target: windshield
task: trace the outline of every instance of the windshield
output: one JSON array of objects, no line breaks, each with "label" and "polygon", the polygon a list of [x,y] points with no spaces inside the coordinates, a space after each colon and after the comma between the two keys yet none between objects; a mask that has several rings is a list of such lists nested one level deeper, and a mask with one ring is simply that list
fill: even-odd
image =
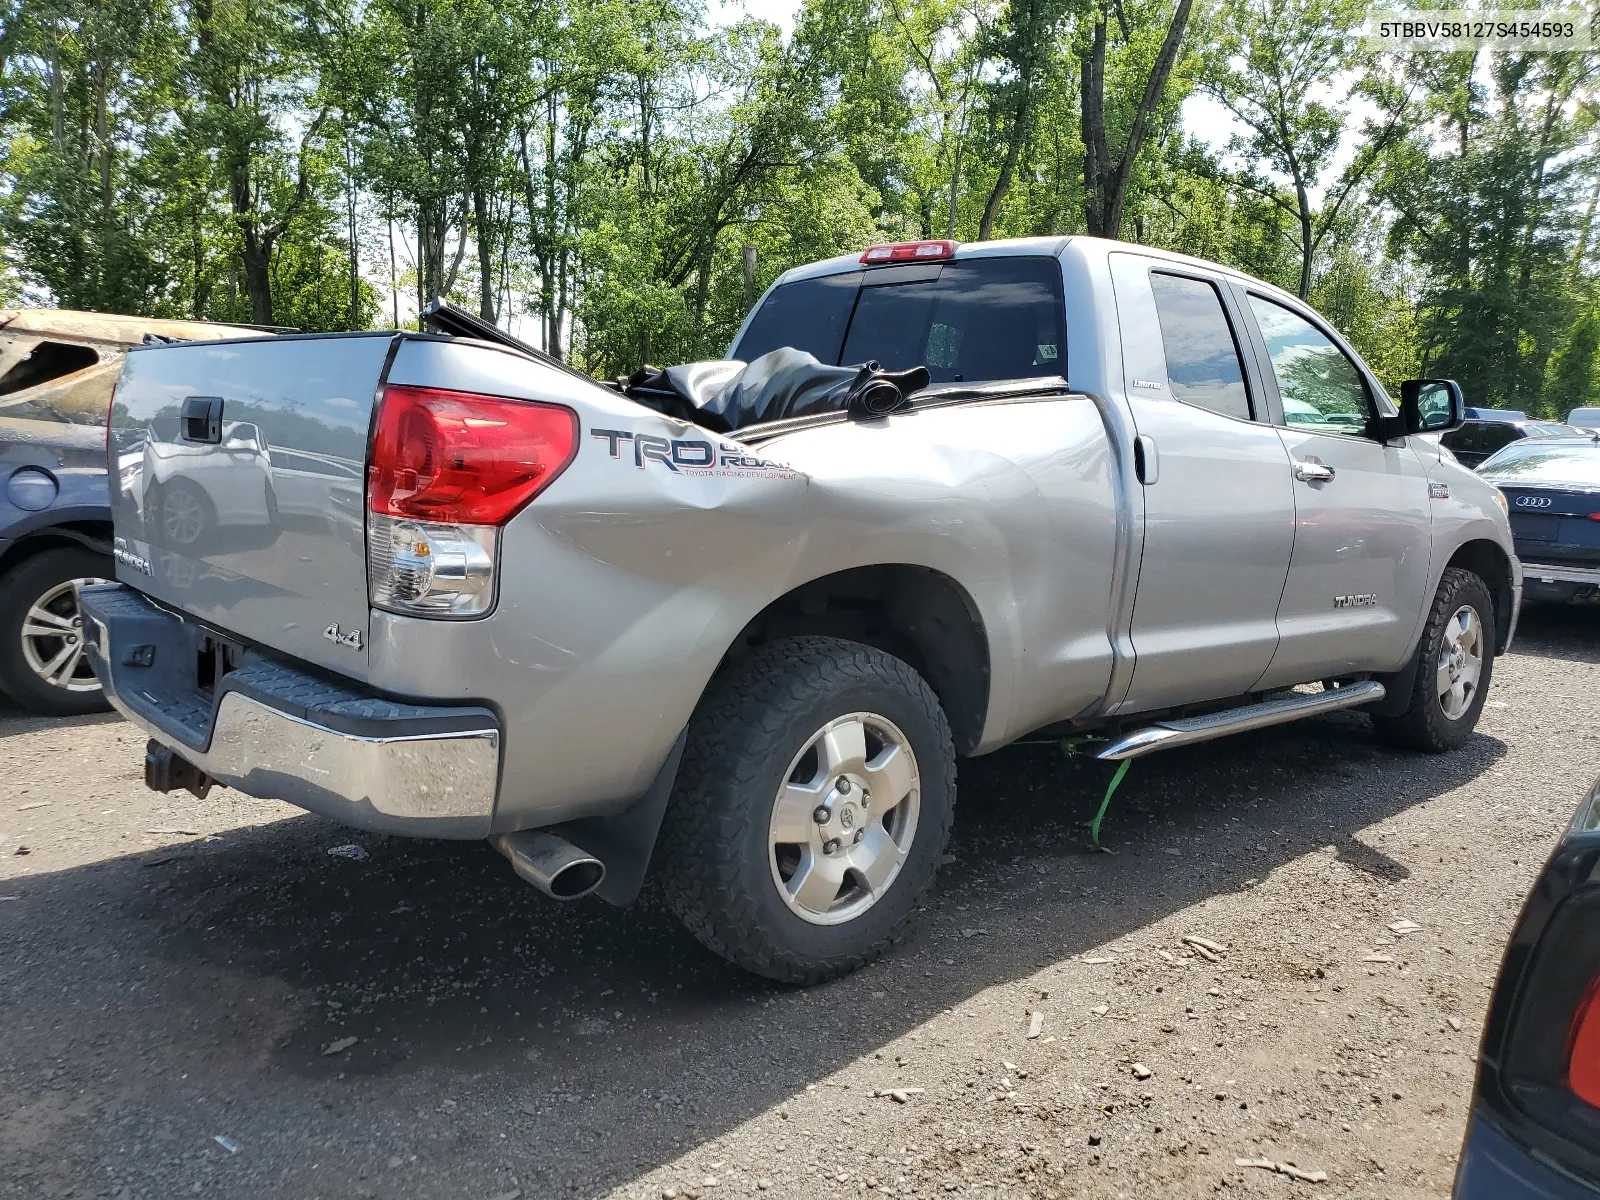
[{"label": "windshield", "polygon": [[894,270],[854,272],[781,284],[763,301],[731,355],[744,362],[785,346],[807,351],[829,365],[853,365],[873,360],[889,371],[926,365],[934,383],[979,382],[1065,374],[1064,345],[1065,323],[1059,263],[1053,258],[1033,256],[975,258],[951,262],[921,278],[906,280]]},{"label": "windshield", "polygon": [[1480,474],[1506,486],[1537,485],[1600,488],[1600,445],[1591,440],[1574,439],[1564,443],[1547,443],[1522,441],[1510,444],[1485,461],[1479,469]]}]

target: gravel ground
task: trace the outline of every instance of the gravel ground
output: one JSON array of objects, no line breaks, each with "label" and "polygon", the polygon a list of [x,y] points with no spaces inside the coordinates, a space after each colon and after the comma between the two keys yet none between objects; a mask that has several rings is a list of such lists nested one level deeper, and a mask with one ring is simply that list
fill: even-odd
[{"label": "gravel ground", "polygon": [[[1349,714],[1157,756],[1134,766],[1106,824],[1107,855],[1089,852],[1082,829],[1110,772],[1045,745],[1022,746],[963,765],[953,857],[912,941],[883,962],[839,983],[801,992],[750,980],[705,954],[650,897],[630,912],[544,901],[483,844],[424,844],[354,833],[281,805],[221,791],[205,802],[143,790],[141,738],[111,717],[51,723],[0,711],[0,1196],[41,1197],[586,1197],[851,1196],[1445,1196],[1449,1191],[1488,991],[1521,897],[1600,765],[1600,610],[1530,610],[1516,654],[1500,661],[1480,732],[1457,754],[1430,759],[1381,749]],[[1328,1179],[1309,1183],[1235,1162],[1267,1158]],[[1227,948],[1213,963],[1181,939],[1194,934]]]}]

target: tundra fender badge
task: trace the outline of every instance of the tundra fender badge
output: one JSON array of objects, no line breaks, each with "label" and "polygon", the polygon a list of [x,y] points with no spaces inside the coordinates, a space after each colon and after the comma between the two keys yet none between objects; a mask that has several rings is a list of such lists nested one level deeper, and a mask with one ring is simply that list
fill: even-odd
[{"label": "tundra fender badge", "polygon": [[1355,608],[1376,606],[1378,599],[1377,594],[1355,594],[1335,596],[1333,605],[1334,609]]},{"label": "tundra fender badge", "polygon": [[323,631],[323,637],[333,643],[357,650],[362,649],[362,638],[359,629],[353,629],[345,633],[341,633],[338,623],[333,623]]},{"label": "tundra fender badge", "polygon": [[1430,482],[1429,489],[1429,493],[1430,499],[1437,500],[1448,500],[1451,496],[1450,490],[1448,484],[1439,482]]},{"label": "tundra fender badge", "polygon": [[135,552],[124,538],[116,537],[114,541],[113,554],[114,559],[119,563],[153,578],[154,572],[149,559]]}]

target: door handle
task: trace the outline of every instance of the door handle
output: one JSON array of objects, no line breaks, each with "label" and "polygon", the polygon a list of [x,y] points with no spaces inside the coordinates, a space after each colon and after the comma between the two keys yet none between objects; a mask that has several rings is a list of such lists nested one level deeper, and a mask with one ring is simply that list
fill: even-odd
[{"label": "door handle", "polygon": [[1135,470],[1137,477],[1141,483],[1147,486],[1157,483],[1159,476],[1159,454],[1154,439],[1148,435],[1138,435],[1134,444]]},{"label": "door handle", "polygon": [[1324,483],[1332,481],[1335,477],[1336,473],[1333,468],[1314,459],[1293,460],[1293,474],[1297,480],[1308,483]]},{"label": "door handle", "polygon": [[181,411],[181,436],[185,441],[209,444],[221,444],[223,399],[219,397],[209,396],[190,396],[185,398]]}]

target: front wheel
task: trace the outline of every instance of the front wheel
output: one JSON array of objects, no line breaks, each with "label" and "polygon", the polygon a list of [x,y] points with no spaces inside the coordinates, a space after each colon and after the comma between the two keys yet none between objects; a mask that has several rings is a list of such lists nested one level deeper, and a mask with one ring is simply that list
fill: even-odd
[{"label": "front wheel", "polygon": [[1458,748],[1472,734],[1481,713],[1492,675],[1494,648],[1494,606],[1487,587],[1479,576],[1461,568],[1449,568],[1444,572],[1419,645],[1415,681],[1407,708],[1397,716],[1372,716],[1373,725],[1380,736],[1394,745],[1436,753]]},{"label": "front wheel", "polygon": [[662,835],[661,867],[667,899],[691,932],[710,949],[749,971],[784,982],[811,983],[842,975],[874,959],[899,938],[936,872],[952,822],[955,786],[954,751],[945,715],[929,686],[908,664],[882,651],[840,639],[809,637],[782,640],[760,649],[715,680],[690,723],[688,742]]}]

